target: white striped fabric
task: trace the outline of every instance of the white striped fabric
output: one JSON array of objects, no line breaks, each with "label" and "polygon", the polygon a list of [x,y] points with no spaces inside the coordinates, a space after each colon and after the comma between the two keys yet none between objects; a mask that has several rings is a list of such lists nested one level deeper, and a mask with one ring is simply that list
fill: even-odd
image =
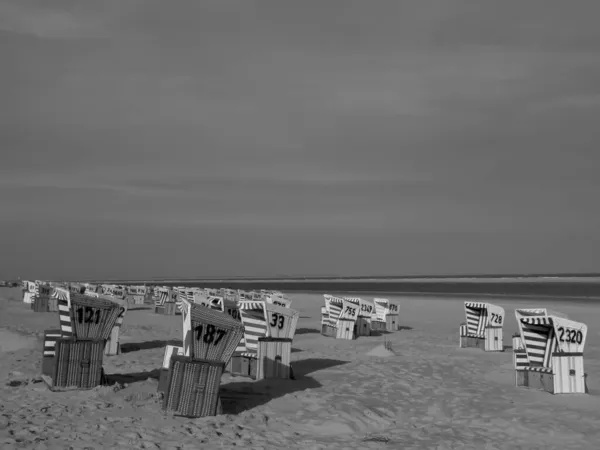
[{"label": "white striped fabric", "polygon": [[248,352],[253,353],[258,351],[258,338],[267,336],[267,325],[265,315],[265,303],[256,301],[247,301],[238,303],[241,314],[242,322],[244,326],[244,336],[245,346]]},{"label": "white striped fabric", "polygon": [[468,334],[470,336],[483,337],[485,332],[484,330],[488,320],[487,308],[487,304],[475,302],[465,302],[465,310]]},{"label": "white striped fabric", "polygon": [[486,309],[487,309],[487,303],[479,302],[465,302],[465,307],[473,308]]},{"label": "white striped fabric", "polygon": [[155,306],[164,306],[164,305],[169,299],[169,291],[168,289],[158,288],[160,289],[156,290],[156,295],[157,297],[155,301]]},{"label": "white striped fabric", "polygon": [[61,300],[66,300],[66,301],[70,302],[70,295],[68,290],[63,288],[55,287],[52,292],[51,297],[54,298]]},{"label": "white striped fabric", "polygon": [[327,309],[328,313],[328,324],[331,326],[336,327],[341,313],[343,308],[343,304],[344,300],[341,298],[332,296],[326,293],[324,296],[325,301],[325,305]]},{"label": "white striped fabric", "polygon": [[59,298],[57,302],[59,310],[59,318],[62,338],[70,338],[74,336],[70,315],[70,299],[63,299]]},{"label": "white striped fabric", "polygon": [[61,338],[61,333],[55,333],[47,332],[44,337],[43,356],[55,356],[56,344],[57,340]]},{"label": "white striped fabric", "polygon": [[514,353],[514,361],[515,369],[523,369],[529,366],[529,362],[526,351],[519,351]]},{"label": "white striped fabric", "polygon": [[389,301],[386,299],[374,298],[375,308],[375,310],[373,318],[378,321],[382,321],[385,322],[388,308]]},{"label": "white striped fabric", "polygon": [[521,322],[525,324],[538,325],[547,326],[551,326],[553,325],[553,321],[551,317],[523,317],[522,319],[521,317]]},{"label": "white striped fabric", "polygon": [[557,344],[551,320],[542,320],[550,318],[544,317],[528,317],[520,319],[523,325],[522,330],[522,335],[523,341],[530,365],[535,366],[550,367],[551,356],[555,349]]},{"label": "white striped fabric", "polygon": [[528,366],[530,367],[524,367],[525,370],[529,371],[547,373],[552,373],[552,368],[546,367],[534,367]]}]

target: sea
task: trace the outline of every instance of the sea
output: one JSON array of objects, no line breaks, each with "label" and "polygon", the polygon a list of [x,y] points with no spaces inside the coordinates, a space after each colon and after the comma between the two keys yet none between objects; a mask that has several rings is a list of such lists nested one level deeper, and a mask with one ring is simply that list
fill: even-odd
[{"label": "sea", "polygon": [[242,279],[234,280],[228,279],[214,280],[164,280],[159,283],[156,279],[151,283],[176,286],[180,285],[208,288],[226,288],[248,290],[256,290],[265,289],[285,292],[378,294],[402,294],[444,296],[468,296],[479,297],[484,296],[522,298],[558,298],[594,301],[600,301],[600,275],[568,276],[456,277],[382,278],[359,278],[279,279]]}]

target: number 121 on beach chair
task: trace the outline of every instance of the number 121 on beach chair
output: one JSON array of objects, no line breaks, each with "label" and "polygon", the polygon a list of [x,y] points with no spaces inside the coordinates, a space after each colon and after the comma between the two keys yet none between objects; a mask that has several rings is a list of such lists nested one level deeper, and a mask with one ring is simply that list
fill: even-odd
[{"label": "number 121 on beach chair", "polygon": [[461,324],[459,328],[460,348],[467,348],[471,347],[481,349],[487,352],[500,352],[504,351],[503,340],[503,328],[505,321],[505,313],[502,307],[488,303],[476,302],[465,302],[464,306],[466,319],[466,323]]}]

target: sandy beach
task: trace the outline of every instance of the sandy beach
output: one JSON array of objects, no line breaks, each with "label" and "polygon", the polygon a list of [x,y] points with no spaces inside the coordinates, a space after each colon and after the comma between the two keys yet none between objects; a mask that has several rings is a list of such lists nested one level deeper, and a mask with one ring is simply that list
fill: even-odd
[{"label": "sandy beach", "polygon": [[320,335],[320,307],[324,304],[320,294],[289,294],[301,315],[293,347],[292,361],[296,380],[257,382],[224,374],[222,388],[224,415],[199,419],[176,418],[163,413],[156,393],[158,372],[166,343],[181,340],[181,316],[160,316],[145,308],[129,310],[122,329],[122,355],[104,357],[105,371],[120,383],[81,392],[52,393],[39,379],[43,330],[57,325],[58,313],[34,313],[21,300],[19,289],[0,289],[0,380],[0,448],[65,449],[135,448],[156,449],[237,448],[277,448],[512,449],[595,449],[600,441],[600,387],[598,383],[600,367],[600,341],[596,323],[600,318],[600,304],[542,300],[486,300],[506,308],[505,345],[510,347],[512,334],[517,330],[513,309],[520,307],[549,307],[588,324],[590,330],[584,354],[590,395],[554,395],[515,387],[511,348],[503,353],[485,353],[476,349],[458,349],[458,325],[464,321],[463,301],[459,298],[394,296],[401,301],[400,320],[402,330],[384,337],[393,344],[394,354],[386,354],[382,347],[383,337],[362,337],[354,341],[333,340]]}]

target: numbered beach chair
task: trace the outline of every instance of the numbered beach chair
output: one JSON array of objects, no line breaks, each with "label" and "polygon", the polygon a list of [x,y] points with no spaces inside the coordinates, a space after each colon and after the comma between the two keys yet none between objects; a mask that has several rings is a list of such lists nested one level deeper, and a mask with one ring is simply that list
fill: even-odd
[{"label": "numbered beach chair", "polygon": [[466,322],[461,324],[459,328],[459,342],[460,348],[478,348],[488,352],[504,352],[503,337],[503,328],[505,321],[505,313],[502,307],[488,303],[476,302],[470,302],[468,301],[464,303]]},{"label": "numbered beach chair", "polygon": [[358,316],[356,320],[356,337],[365,336],[371,336],[372,332],[371,325],[372,315],[375,308],[375,305],[373,301],[359,297],[344,297],[344,299],[354,304],[358,309]]},{"label": "numbered beach chair", "polygon": [[357,321],[360,309],[359,306],[345,299],[342,299],[342,307],[337,322],[337,330],[336,339],[352,340],[357,338]]},{"label": "numbered beach chair", "polygon": [[60,325],[60,330],[46,330],[45,334],[42,367],[42,378],[51,390],[89,389],[101,384],[103,374],[102,367],[105,344],[110,335],[121,309],[117,304],[109,300],[91,297],[80,294],[69,293],[68,298],[61,297],[57,298],[58,302]]},{"label": "numbered beach chair", "polygon": [[387,324],[387,315],[389,311],[389,307],[390,303],[388,299],[382,298],[374,298],[373,300],[375,307],[374,312],[372,316],[371,326],[373,331],[380,332],[386,332],[388,327]]},{"label": "numbered beach chair", "polygon": [[583,323],[570,320],[566,315],[542,308],[537,309],[516,309],[515,314],[519,328],[520,340],[513,338],[513,347],[523,347],[514,349],[515,357],[516,385],[545,391],[554,394],[582,394],[587,393],[586,375],[584,371],[583,353],[587,336],[587,326]]},{"label": "numbered beach chair", "polygon": [[385,317],[386,317],[386,332],[393,332],[398,331],[399,327],[399,310],[400,308],[397,302],[388,301],[388,306]]},{"label": "numbered beach chair", "polygon": [[184,298],[181,302],[183,325],[183,348],[167,346],[161,374],[167,369],[166,382],[159,381],[159,389],[165,389],[163,408],[176,414],[189,417],[202,417],[216,414],[218,410],[220,381],[225,366],[231,357],[243,335],[243,326],[241,322],[222,312],[200,305],[196,305]]},{"label": "numbered beach chair", "polygon": [[266,378],[291,378],[291,348],[299,316],[298,312],[289,308],[262,301],[243,301],[238,304],[244,329],[244,348],[242,352],[236,351],[231,364],[231,373],[260,380]]},{"label": "numbered beach chair", "polygon": [[359,312],[359,305],[340,297],[336,297],[325,293],[324,296],[328,317],[329,325],[323,327],[322,334],[339,339],[354,340],[357,336],[357,328],[356,324]]}]

